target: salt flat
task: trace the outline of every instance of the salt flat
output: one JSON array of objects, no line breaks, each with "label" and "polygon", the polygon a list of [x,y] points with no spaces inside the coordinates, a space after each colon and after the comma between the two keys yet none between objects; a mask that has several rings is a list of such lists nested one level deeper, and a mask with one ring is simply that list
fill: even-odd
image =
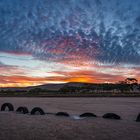
[{"label": "salt flat", "polygon": [[[140,127],[140,123],[134,121],[136,117],[140,111],[140,98],[124,98],[126,97],[120,98],[34,98],[2,97],[0,100],[0,107],[4,102],[9,102],[14,105],[15,109],[20,106],[27,106],[30,110],[34,107],[38,106],[42,108],[46,113],[55,113],[59,111],[63,111],[68,112],[71,116],[80,114],[86,112],[92,112],[94,113],[99,117],[95,118],[87,118],[80,120],[75,120],[70,117],[57,117],[53,115],[34,116],[18,114],[14,112],[0,112],[0,140],[140,140],[140,132],[139,134]],[[122,117],[122,120],[110,120],[104,119],[100,116],[108,112],[112,112],[116,113]]]}]

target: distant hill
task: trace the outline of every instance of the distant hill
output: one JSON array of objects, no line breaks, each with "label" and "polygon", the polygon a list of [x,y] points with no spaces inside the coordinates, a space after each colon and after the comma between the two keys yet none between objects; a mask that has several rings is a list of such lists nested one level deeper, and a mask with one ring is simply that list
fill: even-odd
[{"label": "distant hill", "polygon": [[118,96],[125,97],[140,97],[140,84],[126,84],[120,83],[114,84],[108,83],[110,84],[104,83],[87,83],[69,82],[71,83],[52,84],[47,84],[35,86],[26,87],[0,88],[0,97],[15,97],[19,96],[24,97],[120,97]]},{"label": "distant hill", "polygon": [[25,87],[16,87],[4,88],[0,88],[0,91],[4,90],[5,91],[9,90],[10,91],[30,91],[34,92],[34,91],[38,92],[36,91],[42,91],[40,90],[47,92],[45,91],[51,92],[55,92],[59,91],[67,93],[70,92],[74,93],[75,92],[79,93],[84,92],[96,92],[94,91],[103,92],[109,92],[107,91],[114,92],[125,92],[123,91],[128,92],[132,91],[135,92],[139,92],[140,90],[140,85],[138,84],[123,84],[119,83],[115,84],[111,83],[113,84],[109,83],[110,84],[104,83],[99,84],[95,83],[88,83],[72,82],[68,82],[70,83],[53,84],[47,84],[35,86]]},{"label": "distant hill", "polygon": [[33,89],[38,88],[46,90],[58,91],[59,89],[67,85],[67,86],[80,87],[85,85],[88,83],[81,83],[75,82],[71,82],[69,83],[55,84],[47,84],[35,86],[25,87],[14,87],[0,88],[0,90],[9,90],[13,91],[18,90],[28,90],[26,91]]}]

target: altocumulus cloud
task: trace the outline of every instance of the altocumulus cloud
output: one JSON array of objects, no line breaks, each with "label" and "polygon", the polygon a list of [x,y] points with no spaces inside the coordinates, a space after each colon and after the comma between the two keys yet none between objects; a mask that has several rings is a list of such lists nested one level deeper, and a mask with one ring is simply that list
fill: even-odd
[{"label": "altocumulus cloud", "polygon": [[139,16],[140,10],[140,0],[133,2],[130,0],[102,0],[68,0],[70,1],[62,0],[40,0],[23,0],[25,1],[13,0],[12,2],[9,0],[0,0],[0,27],[0,51],[8,52],[25,53],[31,54],[31,55],[40,60],[57,61],[57,62],[62,61],[74,59],[80,59],[84,57],[84,59],[92,61],[99,61],[103,63],[117,63],[140,64],[140,27]]},{"label": "altocumulus cloud", "polygon": [[131,0],[23,0],[0,0],[0,69],[1,73],[0,78],[0,86],[25,86],[41,84],[53,82],[100,82],[115,82],[123,79],[127,77],[135,77],[139,80],[140,75],[139,71],[140,67],[140,10],[140,0],[133,1]]}]

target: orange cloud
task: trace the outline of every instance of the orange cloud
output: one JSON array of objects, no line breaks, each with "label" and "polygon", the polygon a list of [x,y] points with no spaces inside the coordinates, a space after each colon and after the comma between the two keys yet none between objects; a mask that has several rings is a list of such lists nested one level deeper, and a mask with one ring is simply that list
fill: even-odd
[{"label": "orange cloud", "polygon": [[79,82],[96,83],[111,82],[115,82],[124,78],[121,76],[117,76],[106,74],[102,74],[97,72],[89,71],[75,71],[71,72],[56,72],[56,74],[61,74],[64,76],[54,76],[42,78],[38,77],[34,77],[20,76],[0,76],[0,87],[22,87],[38,85],[42,84],[51,83],[68,82]]},{"label": "orange cloud", "polygon": [[44,74],[36,76],[38,71],[34,71],[34,77],[32,74],[33,71],[30,69],[25,69],[20,67],[3,65],[0,68],[1,73],[0,78],[0,87],[21,87],[32,86],[49,83],[76,82],[98,83],[110,82],[114,83],[123,80],[127,77],[134,77],[140,80],[140,71],[139,73],[140,68],[138,67],[127,67],[119,65],[119,66],[110,65],[104,64],[90,63],[90,61],[88,61],[86,57],[83,57],[79,56],[79,59],[69,59],[65,61],[62,61],[58,64],[62,64],[64,65],[66,69],[61,68],[63,69],[53,67],[53,69],[49,72],[45,72],[45,67],[43,67],[44,71],[41,69],[43,73]]},{"label": "orange cloud", "polygon": [[0,87],[23,87],[37,85],[42,84],[46,82],[46,78],[37,78],[33,77],[21,76],[0,76]]}]

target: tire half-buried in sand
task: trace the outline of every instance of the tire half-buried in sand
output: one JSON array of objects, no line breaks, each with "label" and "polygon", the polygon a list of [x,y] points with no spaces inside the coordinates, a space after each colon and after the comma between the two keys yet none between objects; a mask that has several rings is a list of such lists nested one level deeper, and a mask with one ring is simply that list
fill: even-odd
[{"label": "tire half-buried in sand", "polygon": [[31,110],[31,115],[45,115],[45,112],[43,111],[44,110],[39,107],[36,107]]},{"label": "tire half-buried in sand", "polygon": [[69,117],[70,115],[66,112],[58,112],[54,115],[58,116],[62,116]]},{"label": "tire half-buried in sand", "polygon": [[81,114],[80,117],[97,117],[95,114],[88,112]]},{"label": "tire half-buried in sand", "polygon": [[107,113],[103,115],[103,118],[107,119],[111,119],[120,120],[122,118],[120,116],[114,113]]},{"label": "tire half-buried in sand", "polygon": [[8,108],[8,111],[14,111],[14,106],[10,103],[4,103],[1,107],[1,111],[7,111]]},{"label": "tire half-buried in sand", "polygon": [[137,117],[136,122],[140,122],[140,112]]},{"label": "tire half-buried in sand", "polygon": [[27,107],[21,107],[23,106],[19,107],[18,107],[16,111],[16,112],[21,114],[25,114],[29,113],[29,111]]}]

